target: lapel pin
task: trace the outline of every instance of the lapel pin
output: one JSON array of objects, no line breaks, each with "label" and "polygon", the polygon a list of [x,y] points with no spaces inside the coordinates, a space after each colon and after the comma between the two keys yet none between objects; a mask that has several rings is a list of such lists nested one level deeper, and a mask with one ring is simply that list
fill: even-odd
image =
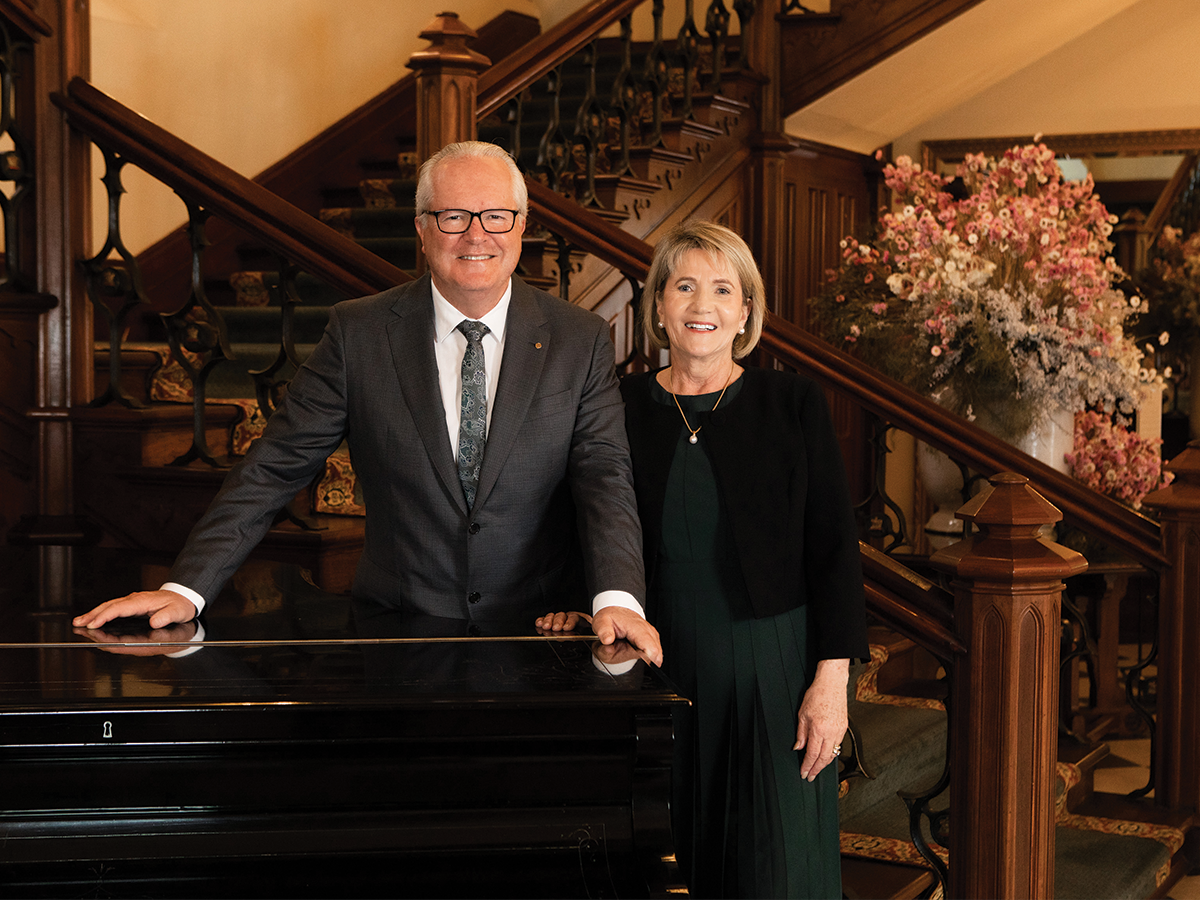
[{"label": "lapel pin", "polygon": [[541,349],[542,347],[542,343],[540,342],[536,342],[535,344],[535,348],[537,349]]}]

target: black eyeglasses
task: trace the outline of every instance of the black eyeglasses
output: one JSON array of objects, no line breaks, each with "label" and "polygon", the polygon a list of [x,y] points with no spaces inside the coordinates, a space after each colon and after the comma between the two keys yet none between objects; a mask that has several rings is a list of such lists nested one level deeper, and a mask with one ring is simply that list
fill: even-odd
[{"label": "black eyeglasses", "polygon": [[498,234],[510,232],[513,228],[519,211],[503,209],[489,209],[477,212],[460,209],[429,210],[426,214],[434,217],[441,232],[448,234],[460,234],[468,231],[474,218],[478,218],[484,231],[489,233]]}]

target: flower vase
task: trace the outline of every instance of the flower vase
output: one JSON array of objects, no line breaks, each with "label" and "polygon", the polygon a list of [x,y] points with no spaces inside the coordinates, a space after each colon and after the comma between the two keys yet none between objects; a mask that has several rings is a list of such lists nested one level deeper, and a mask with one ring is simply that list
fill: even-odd
[{"label": "flower vase", "polygon": [[942,452],[919,440],[916,447],[916,460],[917,470],[927,497],[935,508],[924,527],[931,548],[937,550],[959,541],[963,535],[963,522],[957,515],[957,511],[964,503],[962,492],[964,483],[962,471],[959,465]]},{"label": "flower vase", "polygon": [[1152,440],[1162,438],[1162,421],[1164,384],[1160,381],[1156,383],[1141,384],[1139,391],[1139,401],[1136,413],[1136,432],[1140,437]]},{"label": "flower vase", "polygon": [[1063,474],[1069,474],[1069,464],[1064,457],[1074,449],[1074,411],[1064,407],[1057,407],[1045,415],[1038,418],[1028,432],[1011,441],[1013,446]]}]

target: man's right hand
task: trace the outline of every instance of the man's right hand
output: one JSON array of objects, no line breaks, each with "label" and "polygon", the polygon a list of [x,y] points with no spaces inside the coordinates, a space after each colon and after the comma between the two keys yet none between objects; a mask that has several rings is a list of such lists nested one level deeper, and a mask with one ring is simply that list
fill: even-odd
[{"label": "man's right hand", "polygon": [[188,622],[197,616],[197,608],[191,601],[174,591],[157,590],[136,592],[123,597],[110,600],[73,619],[73,626],[95,629],[116,618],[140,616],[149,616],[150,628],[165,628],[170,625]]}]

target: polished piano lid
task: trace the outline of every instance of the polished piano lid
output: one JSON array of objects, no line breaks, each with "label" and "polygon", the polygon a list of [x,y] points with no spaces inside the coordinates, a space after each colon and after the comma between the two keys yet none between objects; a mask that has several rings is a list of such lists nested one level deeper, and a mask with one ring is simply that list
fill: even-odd
[{"label": "polished piano lid", "polygon": [[72,627],[73,616],[108,598],[159,585],[170,562],[127,551],[69,548],[67,570],[42,574],[37,548],[6,548],[0,559],[8,576],[0,591],[0,712],[53,704],[57,710],[79,705],[146,704],[158,707],[186,704],[189,699],[316,703],[351,700],[404,702],[407,697],[476,699],[481,696],[523,694],[526,702],[548,702],[557,694],[581,691],[618,694],[647,691],[678,700],[668,682],[627,643],[602,648],[586,628],[578,634],[539,636],[531,620],[473,621],[410,615],[368,601],[322,591],[296,566],[264,561],[247,562],[198,621],[152,631],[145,619],[119,619],[96,631]]}]

